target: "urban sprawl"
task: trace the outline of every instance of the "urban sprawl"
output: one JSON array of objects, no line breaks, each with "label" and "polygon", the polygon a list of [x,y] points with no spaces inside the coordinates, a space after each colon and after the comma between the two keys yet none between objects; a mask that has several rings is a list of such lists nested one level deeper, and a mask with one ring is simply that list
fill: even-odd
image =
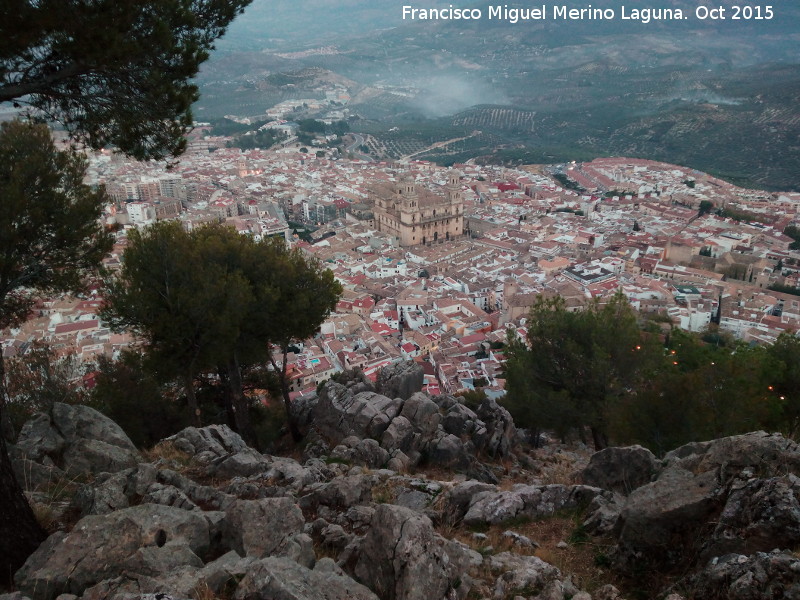
[{"label": "urban sprawl", "polygon": [[[509,332],[524,338],[527,313],[539,295],[562,297],[570,310],[579,310],[594,299],[602,303],[620,290],[641,313],[657,313],[682,329],[698,332],[715,325],[746,341],[769,344],[782,332],[800,330],[800,296],[779,291],[800,287],[800,251],[789,249],[794,240],[782,232],[800,220],[800,194],[747,190],[684,167],[636,159],[605,158],[586,163],[516,169],[460,163],[449,170],[424,161],[393,163],[339,158],[339,153],[284,144],[279,149],[239,151],[202,128],[195,130],[188,153],[171,170],[163,163],[140,163],[107,152],[91,156],[89,182],[105,185],[112,201],[103,218],[118,230],[115,249],[105,262],[112,270],[121,263],[129,231],[165,219],[179,220],[187,230],[220,221],[255,239],[278,235],[328,266],[345,289],[340,301],[315,338],[303,341],[289,357],[294,396],[315,392],[318,383],[345,369],[358,368],[373,378],[384,365],[411,358],[424,364],[426,390],[433,395],[482,387],[489,395],[503,395],[502,346]],[[129,334],[112,332],[97,315],[102,301],[97,292],[79,298],[65,297],[42,300],[32,318],[17,329],[2,332],[3,353],[8,357],[23,353],[36,340],[44,341],[59,353],[74,355],[89,366],[101,355],[113,356],[138,342]]]}]

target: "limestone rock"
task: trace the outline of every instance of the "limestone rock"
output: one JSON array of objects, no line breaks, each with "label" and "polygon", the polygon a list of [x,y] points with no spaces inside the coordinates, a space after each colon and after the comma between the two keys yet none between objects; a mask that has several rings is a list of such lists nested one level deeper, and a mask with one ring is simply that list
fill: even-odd
[{"label": "limestone rock", "polygon": [[241,437],[227,426],[215,424],[201,428],[189,427],[164,440],[173,443],[175,448],[188,454],[194,464],[205,467],[207,474],[218,478],[227,479],[238,477],[246,477],[266,472],[271,465],[268,458],[247,445]]},{"label": "limestone rock", "polygon": [[720,502],[721,489],[715,471],[696,474],[680,469],[667,469],[656,481],[635,490],[631,493],[620,515],[620,529],[616,560],[619,568],[628,569],[643,559],[654,564],[675,565],[681,560],[690,543],[696,539],[697,533],[712,515]]},{"label": "limestone rock", "polygon": [[380,468],[386,465],[389,461],[389,452],[380,446],[376,440],[370,438],[364,439],[359,439],[354,436],[343,439],[341,444],[335,447],[330,456],[344,460],[352,464],[362,465],[372,468]]},{"label": "limestone rock", "polygon": [[392,364],[384,368],[379,372],[375,387],[378,393],[391,398],[400,398],[404,400],[410,398],[414,393],[419,392],[422,388],[424,377],[424,371],[421,365],[413,361],[405,361]]},{"label": "limestone rock", "polygon": [[376,596],[369,589],[332,569],[308,569],[287,558],[271,557],[253,563],[238,586],[233,600],[261,600],[267,598],[271,600],[377,600]]},{"label": "limestone rock", "polygon": [[778,477],[766,479],[752,479],[733,490],[728,497],[724,508],[710,537],[706,543],[703,554],[707,558],[733,553],[750,555],[758,551],[769,551],[775,548],[796,548],[800,543],[800,478],[791,474],[785,477]]},{"label": "limestone rock", "polygon": [[769,553],[758,552],[752,555],[729,554],[713,560],[706,568],[689,578],[686,586],[690,592],[690,597],[711,599],[722,598],[729,600],[763,600],[775,598],[800,598],[800,559],[790,553],[781,551],[774,551]]},{"label": "limestone rock", "polygon": [[105,515],[93,515],[81,519],[69,534],[57,533],[50,536],[28,559],[25,564],[15,575],[15,581],[20,590],[41,600],[51,600],[61,593],[82,594],[85,589],[107,578],[116,576],[126,569],[145,569],[152,573],[163,573],[180,557],[179,561],[200,564],[198,556],[202,556],[209,548],[209,531],[207,521],[199,514],[175,508],[149,504],[124,509]]},{"label": "limestone rock", "polygon": [[493,398],[485,398],[478,408],[477,414],[483,423],[486,431],[485,440],[475,444],[490,455],[494,457],[504,457],[509,455],[516,436],[516,430],[513,419],[508,410],[501,406]]},{"label": "limestone rock", "polygon": [[496,524],[505,522],[514,517],[526,517],[534,519],[552,515],[559,510],[578,508],[589,504],[595,496],[602,493],[601,489],[582,485],[569,486],[557,484],[542,486],[517,485],[510,491],[488,491],[479,493],[473,496],[463,521],[468,524],[477,524],[481,523]]},{"label": "limestone rock", "polygon": [[250,556],[261,558],[268,556],[280,550],[291,536],[302,532],[304,521],[302,513],[296,503],[288,498],[266,498],[261,500],[238,500],[227,509],[223,532],[223,545],[231,548],[243,556]]},{"label": "limestone rock", "polygon": [[584,484],[627,495],[635,489],[650,482],[660,469],[660,461],[647,449],[639,446],[613,447],[602,450],[593,454],[588,465],[581,474],[581,479]]},{"label": "limestone rock", "polygon": [[348,436],[355,436],[361,439],[368,437],[378,439],[397,413],[401,402],[376,393],[366,391],[355,394],[343,385],[330,381],[323,387],[317,404],[314,409],[314,425],[324,438],[336,444]]},{"label": "limestone rock", "polygon": [[534,556],[521,556],[508,552],[504,552],[489,558],[489,566],[492,572],[500,573],[495,582],[494,591],[495,598],[506,598],[512,593],[524,590],[525,596],[536,597],[543,597],[547,589],[560,582],[561,574],[558,568],[549,564]]},{"label": "limestone rock", "polygon": [[760,431],[705,442],[688,444],[666,454],[663,460],[664,467],[678,467],[695,473],[717,471],[721,482],[728,482],[745,469],[756,469],[760,477],[775,477],[789,472],[800,473],[800,445],[778,434],[770,434]]},{"label": "limestone rock", "polygon": [[49,413],[37,415],[23,426],[15,450],[24,458],[48,469],[54,467],[71,474],[96,474],[106,472],[112,473],[135,467],[141,458],[136,448],[121,428],[107,417],[87,406],[54,403]]},{"label": "limestone rock", "polygon": [[463,584],[463,578],[469,566],[469,554],[458,544],[445,539],[436,534],[428,518],[405,507],[383,504],[376,509],[371,525],[361,545],[359,559],[355,566],[355,576],[384,600],[440,600],[447,597],[457,584]]}]

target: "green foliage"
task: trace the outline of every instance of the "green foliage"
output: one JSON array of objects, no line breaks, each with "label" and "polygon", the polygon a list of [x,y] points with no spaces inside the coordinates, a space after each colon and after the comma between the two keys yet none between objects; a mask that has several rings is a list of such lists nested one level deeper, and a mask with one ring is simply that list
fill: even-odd
[{"label": "green foliage", "polygon": [[285,412],[282,406],[278,403],[272,403],[265,405],[261,403],[253,403],[250,408],[250,415],[257,447],[262,448],[271,448],[277,443],[281,436],[286,422]]},{"label": "green foliage", "polygon": [[[701,200],[698,211],[698,216],[702,216],[709,213],[714,206],[713,202],[706,200]],[[693,185],[689,187],[694,187]]]},{"label": "green foliage", "polygon": [[800,296],[800,288],[795,287],[784,284],[776,283],[768,285],[768,289],[779,292],[793,295]]},{"label": "green foliage", "polygon": [[549,299],[539,298],[529,314],[527,345],[510,337],[507,352],[507,397],[505,403],[515,418],[538,433],[543,429],[554,429],[562,437],[571,429],[590,428],[597,448],[607,445],[608,428],[606,420],[610,406],[650,375],[658,355],[657,342],[641,333],[635,313],[622,295],[618,293],[604,305],[595,302],[580,312],[569,312],[561,298]]},{"label": "green foliage", "polygon": [[623,443],[640,443],[660,455],[685,443],[742,433],[760,428],[775,429],[785,422],[777,392],[769,389],[769,380],[778,381],[773,375],[774,363],[769,360],[768,349],[761,346],[750,346],[713,332],[700,336],[680,331],[672,333],[661,369],[651,380],[617,406],[612,419],[615,425],[615,436]]},{"label": "green foliage", "polygon": [[0,251],[0,329],[19,324],[26,319],[37,297],[42,294],[52,294],[79,289],[88,270],[96,266],[111,247],[111,239],[97,222],[107,199],[102,189],[93,189],[83,183],[86,166],[85,158],[73,152],[56,150],[47,127],[14,121],[0,125]]},{"label": "green foliage", "polygon": [[463,404],[472,410],[475,411],[486,398],[486,392],[482,389],[478,389],[476,390],[469,390],[461,392],[457,395],[460,397]]},{"label": "green foliage", "polygon": [[249,124],[237,122],[227,118],[215,119],[211,122],[213,134],[221,136],[231,136],[245,133],[257,129],[268,121],[259,121]]},{"label": "green foliage", "polygon": [[234,147],[242,149],[254,149],[252,148],[268,149],[285,139],[286,135],[279,131],[271,129],[263,129],[255,132],[242,135],[236,137],[228,143],[228,147]]},{"label": "green foliage", "polygon": [[[111,246],[111,239],[98,222],[106,197],[102,190],[94,190],[83,184],[86,165],[84,157],[69,151],[57,151],[46,126],[28,124],[15,121],[0,125],[0,330],[22,323],[28,316],[36,298],[41,295],[80,290],[87,273],[97,266]],[[4,431],[0,432],[0,533],[0,585],[19,568],[45,537],[13,473],[5,442],[5,435],[11,427],[5,409],[7,400],[4,361],[0,353],[0,423]],[[14,26],[25,18],[3,8],[0,12],[0,91],[7,76],[6,50],[22,37],[23,30],[12,27],[6,32],[10,20]],[[47,2],[48,12],[54,9]]]},{"label": "green foliage", "polygon": [[604,306],[594,304],[581,313],[567,313],[560,299],[538,301],[532,310],[525,344],[510,337],[507,348],[505,404],[520,425],[533,429],[534,435],[548,429],[563,437],[568,431],[592,428],[596,445],[606,435],[618,444],[640,443],[660,455],[685,443],[738,434],[758,429],[781,430],[788,435],[797,435],[800,424],[800,338],[786,333],[772,346],[748,345],[714,329],[698,334],[672,330],[665,348],[656,334],[643,332],[624,298],[617,297]]},{"label": "green foliage", "polygon": [[794,250],[800,249],[800,228],[790,225],[785,228],[783,232],[786,235],[790,237],[794,240],[789,247]]},{"label": "green foliage", "polygon": [[143,231],[132,234],[121,272],[107,283],[105,318],[114,328],[133,330],[146,341],[148,352],[165,376],[181,378],[194,422],[199,421],[198,405],[194,395],[195,379],[199,373],[210,371],[220,376],[227,389],[225,404],[232,419],[231,425],[252,442],[254,435],[249,418],[251,401],[244,394],[244,376],[249,368],[271,362],[280,380],[280,391],[288,404],[288,385],[284,365],[277,367],[271,351],[275,347],[285,355],[291,342],[312,337],[338,300],[341,289],[331,272],[298,251],[289,249],[282,240],[273,238],[258,242],[225,226],[208,226],[186,233],[177,223],[159,223]]},{"label": "green foliage", "polygon": [[772,346],[768,347],[766,351],[769,363],[774,368],[767,380],[768,388],[778,399],[780,413],[780,425],[787,435],[796,436],[800,429],[800,338],[790,333],[783,333]]},{"label": "green foliage", "polygon": [[[164,377],[180,377],[184,383],[194,424],[199,424],[199,415],[194,393],[194,380],[198,373],[217,365],[220,353],[225,352],[234,344],[241,315],[254,296],[241,274],[212,259],[221,248],[199,242],[199,233],[189,234],[176,222],[162,222],[142,231],[132,230],[120,273],[106,282],[106,306],[101,315],[114,329],[132,331],[145,340],[154,364]],[[232,242],[233,230],[213,229]]]},{"label": "green foliage", "polygon": [[190,107],[198,98],[197,88],[192,80],[229,23],[249,4],[250,0],[149,0],[135,1],[101,0],[90,2],[79,0],[13,0],[0,13],[0,102],[13,100],[30,105],[49,118],[60,122],[78,139],[97,149],[111,144],[138,159],[178,156],[185,148],[184,131],[193,124]]},{"label": "green foliage", "polygon": [[578,184],[574,181],[570,179],[566,174],[562,173],[554,173],[553,178],[557,180],[565,189],[570,189],[581,193],[586,191]]},{"label": "green foliage", "polygon": [[300,132],[301,131],[311,133],[324,133],[326,129],[325,123],[314,119],[303,119],[298,122]]},{"label": "green foliage", "polygon": [[9,402],[8,409],[12,424],[17,432],[34,413],[49,411],[54,402],[74,404],[83,402],[84,396],[79,386],[83,370],[82,366],[73,354],[60,357],[49,345],[36,341],[24,354],[9,359],[6,367],[7,375],[6,389]]},{"label": "green foliage", "polygon": [[161,440],[179,431],[189,425],[189,416],[184,403],[175,398],[175,386],[158,378],[147,357],[135,351],[125,351],[116,361],[101,356],[95,378],[95,387],[91,390],[90,404],[120,425],[138,448],[152,447]]}]

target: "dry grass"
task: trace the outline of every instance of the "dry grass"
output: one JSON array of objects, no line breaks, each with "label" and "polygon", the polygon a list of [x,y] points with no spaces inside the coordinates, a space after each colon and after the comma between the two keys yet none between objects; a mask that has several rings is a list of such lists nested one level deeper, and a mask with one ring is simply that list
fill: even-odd
[{"label": "dry grass", "polygon": [[[606,567],[606,556],[612,544],[603,540],[591,540],[581,533],[575,514],[564,514],[533,521],[522,519],[478,529],[487,537],[479,540],[467,527],[443,523],[437,526],[437,531],[445,537],[458,540],[484,555],[509,551],[519,555],[535,556],[559,568],[563,576],[571,575],[575,584],[591,593],[608,582],[620,587],[623,582]],[[516,546],[512,538],[502,536],[507,529],[526,536],[539,547]],[[475,576],[490,583],[496,575],[482,567]]]},{"label": "dry grass", "polygon": [[58,518],[51,503],[45,503],[34,501],[29,502],[36,520],[43,529],[49,533],[52,533],[58,529]]},{"label": "dry grass", "polygon": [[199,584],[192,590],[191,595],[192,600],[219,600],[217,595],[210,587],[205,581]]},{"label": "dry grass", "polygon": [[162,441],[152,448],[148,450],[143,450],[142,454],[148,462],[155,462],[161,460],[175,466],[175,470],[182,471],[189,467],[191,456],[187,453],[176,448],[173,442],[167,441]]},{"label": "dry grass", "polygon": [[81,484],[91,483],[92,479],[84,474],[72,476],[63,475],[39,486],[39,491],[29,494],[29,503],[37,521],[49,534],[59,530],[70,530],[80,518],[80,510],[73,505],[73,499]]}]

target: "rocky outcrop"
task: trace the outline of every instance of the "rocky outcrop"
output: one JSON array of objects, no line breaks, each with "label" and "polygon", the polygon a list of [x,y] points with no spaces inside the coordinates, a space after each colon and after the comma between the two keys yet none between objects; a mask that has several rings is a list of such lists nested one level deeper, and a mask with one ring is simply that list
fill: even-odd
[{"label": "rocky outcrop", "polygon": [[202,556],[208,551],[210,543],[208,521],[200,514],[170,507],[155,505],[141,505],[116,511],[109,514],[88,516],[78,522],[70,533],[56,533],[47,539],[15,575],[15,581],[20,590],[37,599],[50,600],[63,593],[82,594],[85,589],[106,579],[128,571],[151,577],[161,575],[180,565],[203,567]]},{"label": "rocky outcrop", "polygon": [[470,500],[464,519],[465,523],[473,525],[482,524],[500,524],[515,518],[521,517],[535,519],[551,516],[558,511],[566,509],[576,509],[587,505],[603,490],[581,485],[568,486],[557,484],[543,486],[516,485],[509,491],[484,491],[476,493]]},{"label": "rocky outcrop", "polygon": [[465,579],[471,561],[476,559],[463,547],[436,534],[428,518],[408,508],[385,504],[379,506],[375,512],[369,529],[360,548],[360,557],[355,567],[355,576],[384,600],[442,600],[458,588],[464,585],[463,593],[469,586]]},{"label": "rocky outcrop", "polygon": [[393,398],[399,398],[406,400],[422,389],[424,378],[424,371],[421,365],[413,361],[406,361],[404,362],[398,362],[384,368],[379,372],[375,386],[376,390],[379,394]]},{"label": "rocky outcrop", "polygon": [[248,446],[241,437],[226,425],[212,425],[201,428],[189,427],[165,440],[178,450],[190,456],[192,463],[205,469],[208,475],[224,479],[236,477],[245,477],[265,472],[270,468],[270,462],[268,458]]},{"label": "rocky outcrop", "polygon": [[589,464],[580,475],[581,480],[584,484],[627,495],[632,491],[650,482],[661,468],[661,463],[648,449],[639,446],[629,447],[610,447],[595,453],[591,456]]},{"label": "rocky outcrop", "polygon": [[492,572],[498,574],[494,584],[494,598],[507,598],[523,594],[530,597],[547,598],[574,598],[578,590],[575,586],[568,584],[566,591],[559,569],[534,556],[521,556],[508,552],[504,552],[491,557],[488,562]]},{"label": "rocky outcrop", "polygon": [[234,600],[261,600],[267,598],[271,600],[377,600],[377,596],[364,586],[354,581],[339,570],[330,561],[322,562],[312,570],[304,567],[286,558],[272,557],[253,563],[239,584],[234,595]]},{"label": "rocky outcrop", "polygon": [[293,500],[285,498],[267,498],[260,500],[238,500],[226,510],[224,523],[222,543],[242,556],[252,556],[260,559],[284,551],[291,538],[303,531],[304,520],[301,510]]},{"label": "rocky outcrop", "polygon": [[[451,396],[432,398],[425,393],[411,391],[415,387],[388,385],[416,373],[415,363],[402,363],[390,369],[377,389],[393,394],[397,389],[399,395],[387,395],[368,389],[368,384],[359,379],[341,383],[330,381],[322,388],[313,410],[311,421],[312,439],[316,435],[331,448],[328,452],[331,456],[371,467],[388,467],[401,470],[426,462],[467,473],[471,477],[494,481],[494,476],[477,462],[475,456],[480,452],[499,457],[508,456],[516,434],[511,416],[493,400],[484,401],[476,413]],[[313,444],[314,452],[319,452],[322,444]],[[366,440],[374,440],[377,445]]]},{"label": "rocky outcrop", "polygon": [[[613,556],[615,568],[627,573],[634,573],[644,568],[665,570],[679,567],[688,570],[701,568],[710,561],[721,561],[725,555],[751,556],[776,549],[796,548],[800,542],[800,481],[795,474],[800,466],[800,446],[778,435],[756,432],[707,442],[690,444],[668,453],[663,460],[663,467],[654,480],[633,490],[627,498],[618,497],[595,503],[587,522],[588,530],[614,534],[617,543]],[[752,579],[752,598],[770,597]],[[610,477],[607,486],[613,488],[618,478]],[[634,464],[647,465],[636,458]]]},{"label": "rocky outcrop", "polygon": [[16,469],[20,480],[29,489],[54,481],[66,474],[86,474],[113,473],[136,466],[142,458],[133,444],[121,428],[107,417],[87,406],[54,403],[48,414],[38,414],[23,426],[13,453],[17,460]]},{"label": "rocky outcrop", "polygon": [[690,591],[690,597],[706,600],[764,600],[776,598],[800,598],[800,558],[790,553],[777,550],[770,552],[759,552],[752,555],[728,554],[712,560],[706,568],[688,578],[682,587]]}]

